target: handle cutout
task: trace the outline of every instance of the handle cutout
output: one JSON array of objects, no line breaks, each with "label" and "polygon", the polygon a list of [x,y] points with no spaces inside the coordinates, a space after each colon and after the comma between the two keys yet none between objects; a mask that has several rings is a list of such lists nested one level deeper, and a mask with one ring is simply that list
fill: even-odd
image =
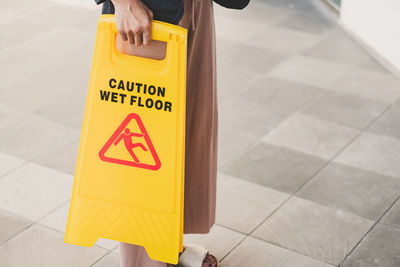
[{"label": "handle cutout", "polygon": [[162,60],[166,58],[167,42],[160,41],[156,40],[151,40],[150,44],[145,46],[146,45],[137,46],[126,41],[123,40],[120,34],[117,34],[116,39],[116,47],[119,52],[123,54],[145,58],[158,60]]}]

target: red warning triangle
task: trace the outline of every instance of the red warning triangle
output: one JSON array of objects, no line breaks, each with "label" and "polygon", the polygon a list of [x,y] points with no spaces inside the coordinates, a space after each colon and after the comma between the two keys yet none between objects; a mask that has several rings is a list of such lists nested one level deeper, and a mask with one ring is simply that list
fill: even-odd
[{"label": "red warning triangle", "polygon": [[108,162],[142,168],[152,170],[157,170],[161,167],[161,163],[153,145],[141,119],[138,114],[130,113],[123,121],[99,152],[99,156],[101,160]]}]

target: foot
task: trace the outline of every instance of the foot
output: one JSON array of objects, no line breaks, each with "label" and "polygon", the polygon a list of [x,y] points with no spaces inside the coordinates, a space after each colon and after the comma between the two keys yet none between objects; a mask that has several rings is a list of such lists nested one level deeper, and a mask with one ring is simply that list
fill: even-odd
[{"label": "foot", "polygon": [[195,245],[189,245],[184,247],[183,251],[180,255],[178,265],[176,266],[181,267],[219,267],[219,263],[218,259],[207,251],[203,246]]},{"label": "foot", "polygon": [[216,257],[210,254],[207,254],[206,258],[204,259],[202,267],[217,267],[219,266],[218,261]]}]

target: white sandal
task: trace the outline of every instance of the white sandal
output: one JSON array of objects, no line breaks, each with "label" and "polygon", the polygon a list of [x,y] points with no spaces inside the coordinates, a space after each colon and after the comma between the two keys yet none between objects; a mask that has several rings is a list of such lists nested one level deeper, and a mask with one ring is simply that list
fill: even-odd
[{"label": "white sandal", "polygon": [[[202,267],[204,263],[204,261],[209,253],[207,249],[203,246],[198,245],[194,244],[187,244],[189,245],[185,245],[184,249],[179,258],[179,261],[177,267]],[[214,267],[218,267],[219,265],[218,259],[214,256],[210,254],[216,261],[216,264],[210,264],[210,266]]]}]

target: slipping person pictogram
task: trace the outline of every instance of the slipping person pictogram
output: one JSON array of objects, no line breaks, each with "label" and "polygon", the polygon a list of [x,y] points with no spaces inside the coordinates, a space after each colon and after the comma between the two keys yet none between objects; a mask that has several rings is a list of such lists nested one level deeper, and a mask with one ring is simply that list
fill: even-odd
[{"label": "slipping person pictogram", "polygon": [[[123,121],[99,152],[99,156],[101,160],[108,162],[152,170],[157,170],[161,167],[161,163],[151,140],[141,119],[138,114],[130,113]],[[138,154],[134,151],[137,147],[143,151],[151,154],[152,162],[145,162],[136,155]],[[118,148],[116,147],[124,145],[124,149]],[[133,131],[132,129],[132,125],[136,125],[133,128],[138,130]],[[134,138],[140,138],[140,141],[135,141]],[[125,150],[130,154],[130,159],[128,155]],[[131,125],[131,127],[127,126]]]},{"label": "slipping person pictogram", "polygon": [[132,137],[142,137],[145,135],[142,133],[137,133],[131,132],[129,128],[125,128],[125,129],[114,143],[114,145],[118,145],[118,144],[121,140],[125,140],[124,141],[125,146],[129,153],[131,155],[135,162],[139,163],[140,162],[139,160],[133,151],[133,150],[135,147],[139,147],[143,149],[141,150],[147,151],[147,148],[141,143],[133,143],[132,141]]}]

